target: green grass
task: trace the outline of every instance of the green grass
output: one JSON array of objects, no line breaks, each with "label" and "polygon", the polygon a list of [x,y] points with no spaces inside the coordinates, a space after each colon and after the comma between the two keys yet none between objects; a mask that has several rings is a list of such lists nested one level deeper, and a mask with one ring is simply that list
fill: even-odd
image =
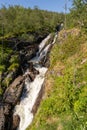
[{"label": "green grass", "polygon": [[[83,38],[83,36],[78,36],[74,37],[68,36],[62,44],[58,43],[58,41],[57,41],[52,50],[50,56],[50,66],[49,71],[47,75],[47,82],[50,82],[51,80],[51,84],[46,84],[45,94],[45,98],[43,99],[39,108],[36,114],[33,122],[29,128],[26,129],[29,130],[87,130],[87,61],[85,61],[82,65],[82,60],[87,57],[87,44],[86,39],[82,40]],[[49,72],[53,71],[52,72],[52,73]]]}]

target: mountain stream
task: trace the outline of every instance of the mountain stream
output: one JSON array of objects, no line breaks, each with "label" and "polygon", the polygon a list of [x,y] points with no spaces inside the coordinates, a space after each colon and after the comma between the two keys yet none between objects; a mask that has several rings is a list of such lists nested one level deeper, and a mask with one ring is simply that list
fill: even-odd
[{"label": "mountain stream", "polygon": [[[55,43],[57,36],[57,34],[56,34],[51,44],[47,44],[46,46],[46,42],[50,39],[51,35],[49,35],[41,42],[39,46],[39,50],[34,58],[29,61],[31,64],[31,62],[33,63],[33,67],[40,72],[38,73],[40,74],[36,75],[36,76],[34,80],[35,81],[30,82],[32,81],[29,81],[28,76],[25,80],[25,82],[24,86],[26,90],[27,91],[24,91],[20,100],[20,103],[19,104],[15,106],[14,114],[17,115],[19,115],[20,119],[20,122],[18,130],[26,130],[27,127],[31,124],[34,117],[34,115],[32,111],[32,110],[37,98],[45,79],[45,75],[48,69],[49,68],[43,67],[40,63],[41,59],[43,59],[47,54],[51,46]],[[28,68],[24,74],[25,76],[28,72],[29,74],[29,69]]]}]

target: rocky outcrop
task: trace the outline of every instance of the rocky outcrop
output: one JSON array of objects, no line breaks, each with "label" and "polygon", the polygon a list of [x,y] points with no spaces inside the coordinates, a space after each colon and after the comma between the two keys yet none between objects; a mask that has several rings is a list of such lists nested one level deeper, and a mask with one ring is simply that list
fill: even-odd
[{"label": "rocky outcrop", "polygon": [[5,118],[3,105],[0,103],[0,130],[5,130]]},{"label": "rocky outcrop", "polygon": [[11,117],[10,119],[11,114],[10,113],[12,108],[10,104],[2,103],[0,103],[0,130],[9,130],[11,125]]},{"label": "rocky outcrop", "polygon": [[20,76],[16,78],[13,82],[6,90],[3,97],[3,101],[6,103],[13,105],[15,105],[19,99],[21,95],[23,88],[23,78],[24,77]]},{"label": "rocky outcrop", "polygon": [[[20,120],[19,116],[17,115],[13,115],[13,111],[14,107],[17,103],[19,103],[21,95],[22,95],[22,91],[24,90],[24,82],[27,76],[28,78],[31,82],[35,79],[35,78],[38,73],[39,75],[39,71],[37,70],[33,67],[33,63],[31,63],[29,62],[32,57],[35,56],[38,49],[38,44],[32,44],[34,45],[27,43],[22,43],[21,45],[21,42],[15,46],[15,49],[17,49],[19,56],[18,56],[20,64],[18,69],[15,73],[13,72],[8,72],[4,74],[3,73],[2,80],[4,83],[6,76],[7,78],[12,77],[12,79],[9,86],[8,87],[5,91],[3,95],[2,103],[0,105],[0,130],[16,130],[19,124]],[[32,110],[33,113],[35,113],[38,107],[38,106],[40,103],[41,98],[43,93],[44,87],[42,87],[42,89],[40,93],[39,94],[39,98],[38,96],[37,101]],[[49,60],[48,54],[46,58],[44,58],[44,63],[42,59],[41,63],[42,61],[41,65],[43,66],[47,66],[49,65],[49,61],[48,58]],[[22,75],[24,76],[21,76]]]},{"label": "rocky outcrop", "polygon": [[17,126],[18,128],[19,122],[20,120],[18,116],[13,116],[12,118],[13,112],[14,111],[12,111],[14,107],[17,103],[19,100],[23,90],[24,78],[23,76],[18,76],[6,90],[3,96],[3,101],[4,102],[0,103],[0,130],[16,130]]},{"label": "rocky outcrop", "polygon": [[0,103],[0,130],[16,130],[19,124],[20,120],[19,116],[17,115],[15,116],[14,114],[12,118],[12,106],[10,104],[4,103]]},{"label": "rocky outcrop", "polygon": [[[35,69],[31,63],[28,65],[30,66],[28,70],[27,68],[27,73],[26,71],[25,75],[21,76],[21,75],[16,78],[6,90],[3,96],[3,103],[0,104],[0,130],[16,130],[19,124],[20,120],[19,116],[18,115],[13,115],[12,109],[13,111],[14,106],[19,102],[24,86],[24,82],[26,77],[29,77],[30,81],[33,81],[37,74],[39,74],[39,72]],[[12,114],[13,116],[12,118]]]},{"label": "rocky outcrop", "polygon": [[19,125],[20,121],[20,117],[17,115],[13,115],[12,126],[11,130],[17,130],[17,128]]},{"label": "rocky outcrop", "polygon": [[37,51],[38,51],[38,45],[36,44],[32,45],[29,45],[26,47],[23,48],[25,49],[19,50],[20,60],[21,65],[24,69],[24,66],[26,69],[26,64],[29,60],[35,56]]},{"label": "rocky outcrop", "polygon": [[32,63],[29,63],[29,68],[28,68],[23,76],[26,78],[27,77],[31,80],[29,81],[33,81],[35,78],[38,73],[39,75],[39,71],[34,68]]},{"label": "rocky outcrop", "polygon": [[[25,71],[27,68],[31,68],[29,70],[29,74],[26,76],[29,76],[29,78],[32,82],[34,79],[36,74],[38,74],[38,71],[36,69],[35,70],[31,64],[27,63],[34,55],[35,57],[36,52],[38,49],[38,45],[29,45],[29,43],[25,44],[23,44],[22,49],[19,45],[17,49],[19,50],[19,54],[20,64],[19,68],[16,72],[4,73],[2,76],[2,82],[5,83],[5,78],[9,78],[10,77],[12,78],[11,83],[5,91],[3,95],[3,98],[1,98],[0,102],[3,102],[0,105],[0,130],[16,130],[19,124],[20,120],[21,119],[17,116],[19,115],[13,115],[13,110],[15,105],[20,101],[20,97],[21,97],[24,86],[24,82],[25,76],[18,75],[20,74],[20,71],[22,75],[24,70]],[[23,68],[23,72],[22,70]]]}]

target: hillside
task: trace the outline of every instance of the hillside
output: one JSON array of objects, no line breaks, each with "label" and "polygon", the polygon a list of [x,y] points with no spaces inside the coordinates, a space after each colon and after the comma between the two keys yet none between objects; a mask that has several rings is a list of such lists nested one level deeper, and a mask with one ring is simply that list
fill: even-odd
[{"label": "hillside", "polygon": [[[0,130],[25,130],[27,127],[27,130],[87,130],[87,0],[72,0],[72,7],[67,14],[67,10],[65,6],[65,13],[52,12],[45,10],[41,10],[36,6],[32,9],[23,7],[19,5],[9,6],[8,7],[2,6],[0,9],[0,72]],[[67,6],[67,0],[64,5]]]},{"label": "hillside", "polygon": [[65,31],[62,30],[58,35],[58,37],[56,43],[52,49],[50,56],[50,67],[47,74],[46,79],[45,88],[45,92],[44,96],[34,120],[32,124],[27,130],[82,130],[86,130],[87,128],[87,40],[86,35],[84,35],[81,31],[81,30],[73,28],[73,29]]},{"label": "hillside", "polygon": [[[0,29],[1,27],[0,34],[0,96],[1,98],[5,90],[13,80],[12,75],[7,77],[9,77],[10,78],[6,78],[6,76],[14,71],[14,72],[16,76],[16,73],[19,69],[21,64],[22,66],[23,64],[22,68],[24,68],[24,63],[25,63],[28,57],[29,60],[35,54],[38,49],[38,46],[41,41],[50,33],[54,31],[57,24],[62,21],[63,17],[64,14],[60,13],[51,12],[42,10],[39,10],[36,6],[34,9],[21,7],[22,6],[9,6],[8,8],[4,6],[0,9]],[[21,70],[21,73],[23,73],[23,69]],[[21,55],[23,59],[22,61],[21,59]],[[4,81],[3,83],[3,79],[4,77]],[[25,56],[26,58],[24,58]]]}]

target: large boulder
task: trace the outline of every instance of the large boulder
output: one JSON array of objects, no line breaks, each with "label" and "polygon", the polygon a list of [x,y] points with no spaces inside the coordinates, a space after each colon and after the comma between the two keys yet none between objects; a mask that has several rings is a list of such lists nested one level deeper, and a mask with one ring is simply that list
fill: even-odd
[{"label": "large boulder", "polygon": [[35,69],[32,62],[30,62],[29,61],[28,66],[23,76],[26,78],[27,76],[31,82],[32,81],[35,79],[36,75],[38,75],[39,73],[39,71]]},{"label": "large boulder", "polygon": [[18,102],[22,92],[23,88],[23,81],[24,81],[22,76],[20,76],[16,78],[12,83],[6,90],[3,97],[3,101],[6,103],[14,105],[13,106]]},{"label": "large boulder", "polygon": [[11,116],[12,110],[11,111],[12,108],[10,104],[2,103],[0,103],[0,130],[10,130],[11,124],[12,124],[11,120],[12,120]]}]

